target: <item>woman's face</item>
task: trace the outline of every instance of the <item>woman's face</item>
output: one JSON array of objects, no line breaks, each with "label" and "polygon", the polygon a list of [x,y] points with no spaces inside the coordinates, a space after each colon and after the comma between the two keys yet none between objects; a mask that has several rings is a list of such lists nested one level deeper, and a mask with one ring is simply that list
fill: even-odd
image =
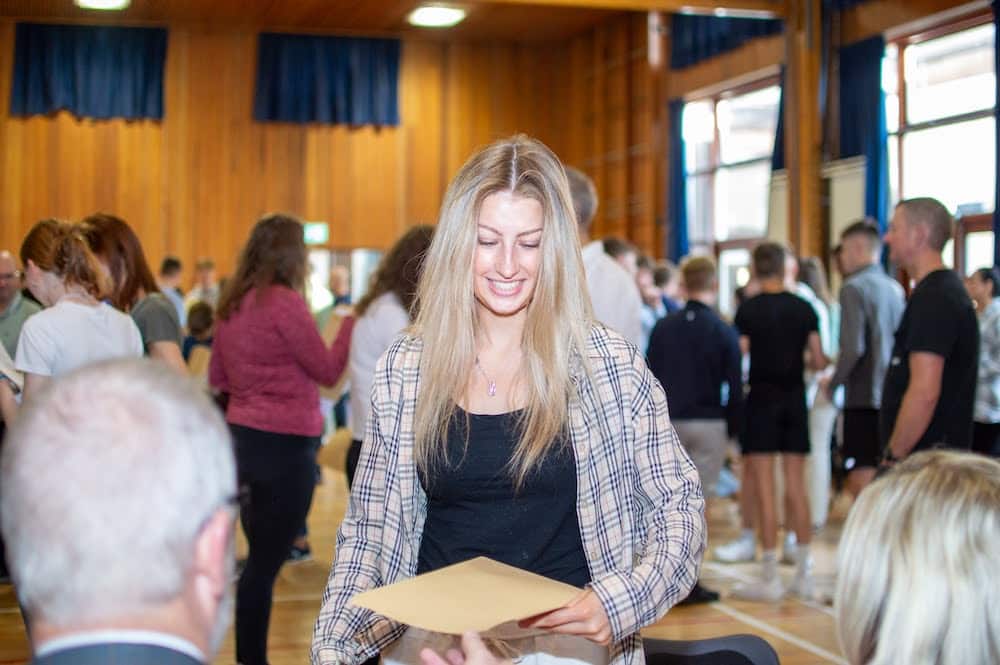
[{"label": "woman's face", "polygon": [[541,262],[541,241],[543,222],[542,206],[538,201],[504,191],[489,195],[483,201],[477,225],[477,241],[474,257],[474,293],[481,311],[500,317],[523,315],[533,295]]},{"label": "woman's face", "polygon": [[992,283],[983,279],[978,274],[974,274],[966,279],[966,289],[969,294],[975,301],[981,305],[988,303],[992,296]]}]

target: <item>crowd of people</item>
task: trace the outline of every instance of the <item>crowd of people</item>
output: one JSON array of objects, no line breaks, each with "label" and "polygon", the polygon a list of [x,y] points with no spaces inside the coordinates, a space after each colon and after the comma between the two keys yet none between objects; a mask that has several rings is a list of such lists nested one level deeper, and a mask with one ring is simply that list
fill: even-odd
[{"label": "crowd of people", "polygon": [[[137,235],[123,219],[99,213],[75,223],[43,219],[26,234],[18,258],[0,251],[0,337],[4,357],[0,396],[5,436],[0,496],[7,557],[37,659],[130,657],[131,649],[166,650],[177,663],[206,662],[217,649],[230,613],[235,613],[236,660],[244,665],[266,665],[272,594],[279,569],[291,557],[308,555],[305,524],[317,478],[316,459],[333,399],[353,438],[345,461],[351,496],[313,638],[313,663],[438,663],[450,647],[463,646],[470,664],[500,662],[473,634],[462,641],[401,625],[351,604],[355,594],[483,555],[581,588],[569,606],[489,633],[532,664],[570,659],[595,664],[635,665],[643,661],[640,632],[677,604],[719,599],[697,581],[706,546],[705,499],[716,496],[722,476],[740,467],[741,535],[713,551],[721,562],[750,561],[760,557],[760,577],[732,590],[737,597],[773,603],[787,594],[815,597],[810,540],[825,523],[835,474],[857,501],[845,529],[836,604],[845,652],[851,663],[894,662],[882,631],[913,636],[910,662],[996,662],[1000,653],[981,625],[1000,629],[995,609],[973,602],[990,551],[1000,542],[1000,467],[987,457],[1000,455],[1000,271],[984,267],[964,281],[940,262],[953,217],[932,198],[901,201],[885,236],[868,220],[846,227],[832,257],[843,282],[837,299],[830,294],[822,261],[765,241],[753,249],[751,275],[731,320],[718,311],[718,268],[709,256],[688,256],[679,266],[645,257],[624,239],[591,237],[599,199],[593,182],[532,138],[518,136],[496,142],[472,156],[450,182],[436,226],[413,226],[387,251],[353,307],[344,268],[333,270],[329,302],[313,308],[307,295],[308,259],[301,221],[290,215],[268,214],[255,224],[230,277],[219,284],[212,259],[198,260],[193,288],[184,295],[182,263],[166,256],[154,278]],[[958,627],[941,612],[913,615],[897,576],[935,568],[947,569],[942,594],[978,610]],[[922,519],[938,519],[949,536],[919,544],[927,556],[913,561],[894,552],[914,546]],[[237,514],[249,547],[231,593],[234,518]],[[118,548],[157,562],[157,575],[114,562]],[[915,525],[876,524],[889,503]],[[883,268],[884,242],[910,293]],[[121,524],[103,524],[112,504],[130,506]],[[780,560],[796,567],[787,589],[777,571]],[[941,640],[921,640],[918,626],[933,623]]]}]

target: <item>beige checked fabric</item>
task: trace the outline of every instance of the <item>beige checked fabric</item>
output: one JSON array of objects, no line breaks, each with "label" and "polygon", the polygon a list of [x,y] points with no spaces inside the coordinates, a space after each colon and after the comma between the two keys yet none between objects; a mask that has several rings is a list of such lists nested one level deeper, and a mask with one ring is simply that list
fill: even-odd
[{"label": "beige checked fabric", "polygon": [[[576,394],[570,406],[569,430],[576,457],[578,518],[594,591],[608,614],[613,634],[610,654],[612,665],[640,665],[644,660],[638,630],[655,622],[686,595],[697,579],[706,539],[703,496],[697,472],[678,439],[669,419],[665,394],[636,347],[606,327],[594,325],[584,355],[590,371],[585,370],[578,355],[573,374]],[[314,632],[311,655],[313,664],[360,663],[397,639],[406,627],[349,604],[354,594],[415,575],[427,504],[413,460],[414,414],[419,386],[422,339],[403,335],[378,362],[371,398],[372,407],[348,511],[337,535],[337,551]]]}]

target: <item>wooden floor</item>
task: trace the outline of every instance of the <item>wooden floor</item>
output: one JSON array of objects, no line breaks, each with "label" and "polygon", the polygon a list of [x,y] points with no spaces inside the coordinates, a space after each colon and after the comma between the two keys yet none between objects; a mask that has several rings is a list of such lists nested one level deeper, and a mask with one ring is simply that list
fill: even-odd
[{"label": "wooden floor", "polygon": [[[737,633],[750,633],[762,636],[774,646],[783,665],[801,665],[845,663],[837,646],[832,608],[827,605],[790,600],[775,604],[756,604],[727,599],[724,594],[736,583],[755,574],[754,565],[724,565],[706,561],[702,574],[703,585],[723,592],[723,600],[714,604],[673,609],[661,621],[644,631],[647,636],[671,639],[697,639]],[[307,662],[312,629],[329,569],[337,526],[346,507],[347,493],[342,461],[348,437],[344,431],[333,437],[320,456],[324,466],[324,482],[318,486],[309,520],[314,560],[287,565],[282,569],[276,588],[269,643],[270,665],[300,665]],[[10,586],[0,586],[0,665],[29,662],[29,650],[20,616]],[[814,544],[820,595],[829,595],[832,590],[836,540],[845,509],[839,504],[834,507],[831,523]],[[735,508],[727,499],[711,505],[709,511],[710,546],[727,540],[735,534],[738,527]],[[234,664],[233,643],[231,633],[214,663],[229,665]],[[789,579],[794,571],[785,566],[781,573]]]}]

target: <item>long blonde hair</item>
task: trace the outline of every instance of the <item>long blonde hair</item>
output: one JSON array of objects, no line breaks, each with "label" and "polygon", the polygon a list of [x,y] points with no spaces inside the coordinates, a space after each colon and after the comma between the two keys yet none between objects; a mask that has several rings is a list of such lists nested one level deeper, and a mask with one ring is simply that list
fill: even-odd
[{"label": "long blonde hair", "polygon": [[543,143],[521,134],[493,143],[470,158],[451,182],[443,202],[438,225],[418,288],[419,312],[414,329],[423,341],[415,422],[415,458],[419,469],[426,473],[446,459],[448,424],[456,411],[456,398],[464,393],[477,356],[475,342],[480,326],[474,294],[472,270],[480,209],[485,198],[494,193],[508,192],[540,202],[543,212],[543,227],[540,248],[542,258],[534,292],[527,309],[522,342],[523,360],[518,380],[527,393],[520,436],[509,468],[518,486],[542,459],[567,426],[569,401],[574,397],[571,367],[574,355],[582,360],[592,318],[579,243],[577,226],[565,173],[559,160]]},{"label": "long blonde hair", "polygon": [[838,555],[838,578],[835,595],[840,643],[850,665],[936,665],[941,664],[984,665],[1000,663],[1000,612],[995,581],[997,554],[1000,549],[1000,462],[977,455],[948,451],[933,451],[915,454],[862,492],[846,523]]}]

